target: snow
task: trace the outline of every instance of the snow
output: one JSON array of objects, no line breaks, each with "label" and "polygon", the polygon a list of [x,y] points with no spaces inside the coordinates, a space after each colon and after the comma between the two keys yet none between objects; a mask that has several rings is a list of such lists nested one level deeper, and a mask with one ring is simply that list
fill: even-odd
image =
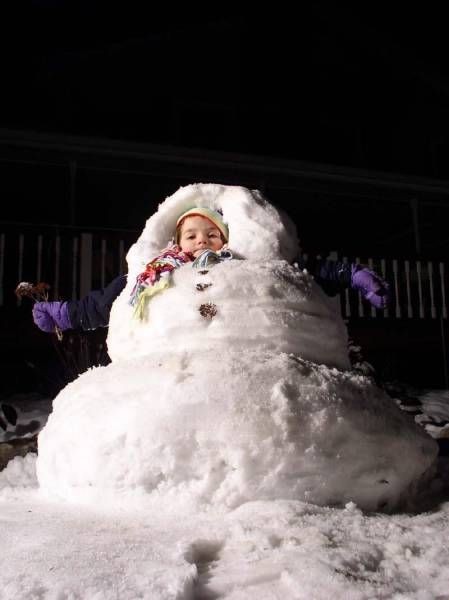
[{"label": "snow", "polygon": [[295,226],[287,215],[272,205],[256,190],[250,190],[237,186],[227,186],[216,184],[192,184],[180,188],[160,205],[158,211],[148,219],[141,236],[129,251],[127,256],[128,270],[131,280],[142,271],[142,266],[159,253],[167,244],[174,234],[176,222],[179,216],[191,208],[198,206],[221,210],[224,222],[229,225],[229,245],[238,256],[250,260],[262,261],[276,259],[283,259],[290,263],[298,255],[299,243]]},{"label": "snow", "polygon": [[351,500],[367,510],[394,509],[401,500],[412,500],[412,487],[432,463],[436,444],[366,378],[299,359],[292,355],[253,351],[234,353],[199,353],[173,355],[157,354],[116,363],[90,371],[65,388],[55,402],[54,410],[39,438],[38,476],[41,486],[48,494],[82,502],[117,498],[133,490],[141,502],[153,494],[166,496],[168,502],[200,505],[203,509],[216,504],[232,507],[256,499],[299,499],[324,504],[344,504]]},{"label": "snow", "polygon": [[[188,264],[176,270],[173,276],[173,285],[162,294],[156,295],[149,305],[147,322],[143,324],[132,318],[133,307],[129,305],[130,282],[114,305],[108,342],[109,353],[114,361],[125,360],[132,356],[145,356],[154,352],[173,355],[178,352],[190,354],[203,351],[219,354],[231,348],[234,353],[251,349],[276,353],[295,353],[305,359],[347,369],[349,365],[345,327],[341,320],[336,318],[334,305],[306,272],[302,272],[283,261],[266,261],[232,260],[215,265],[206,271],[194,269]],[[203,319],[197,307],[208,302],[217,307],[217,316],[211,320]],[[198,291],[196,286],[205,286],[204,291]]]},{"label": "snow", "polygon": [[449,439],[449,417],[448,413],[449,401],[449,390],[445,390],[444,392],[431,390],[420,397],[421,404],[423,415],[418,415],[414,418],[418,423],[423,424],[428,432],[434,437]]},{"label": "snow", "polygon": [[[368,378],[351,372],[347,358],[345,329],[336,311],[309,275],[290,266],[298,242],[292,223],[257,193],[234,187],[199,184],[182,188],[161,205],[128,255],[130,274],[127,287],[113,306],[108,343],[113,363],[89,371],[67,386],[53,402],[53,411],[39,436],[39,456],[16,457],[0,475],[0,530],[5,550],[0,563],[0,599],[213,599],[291,599],[447,598],[449,540],[448,464],[439,458],[437,443]],[[152,299],[144,321],[133,320],[128,299],[136,274],[166,243],[177,217],[194,203],[220,209],[231,230],[230,247],[237,259],[208,267],[203,275],[188,264],[175,271],[171,288]],[[216,306],[216,316],[207,320],[197,310],[203,302]],[[196,284],[206,277],[211,286],[199,291]]]},{"label": "snow", "polygon": [[[449,501],[438,503],[449,496],[448,464],[440,461],[440,478],[434,480],[425,502],[416,514],[365,514],[352,502],[341,508],[322,507],[299,501],[277,500],[248,502],[233,510],[193,511],[185,507],[176,510],[164,501],[156,502],[150,510],[139,508],[112,508],[109,504],[83,505],[44,499],[30,479],[29,472],[34,458],[15,458],[0,476],[0,527],[4,551],[0,560],[0,596],[1,600],[138,599],[183,599],[218,598],[246,600],[299,599],[307,600],[392,598],[396,600],[445,599],[449,588]],[[11,482],[4,488],[5,476]]]}]

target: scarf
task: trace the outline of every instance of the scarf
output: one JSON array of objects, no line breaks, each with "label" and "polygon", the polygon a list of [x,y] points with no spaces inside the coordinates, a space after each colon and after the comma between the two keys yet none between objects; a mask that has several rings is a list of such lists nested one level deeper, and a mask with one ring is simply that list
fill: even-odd
[{"label": "scarf", "polygon": [[193,268],[202,268],[226,260],[232,259],[232,253],[228,250],[223,248],[217,253],[211,250],[205,250],[196,259],[191,252],[185,252],[177,245],[173,245],[163,250],[159,255],[146,265],[145,270],[137,276],[135,284],[130,297],[129,304],[134,306],[134,317],[140,320],[144,319],[146,305],[153,296],[169,287],[171,280],[171,274],[177,268],[191,261]]}]

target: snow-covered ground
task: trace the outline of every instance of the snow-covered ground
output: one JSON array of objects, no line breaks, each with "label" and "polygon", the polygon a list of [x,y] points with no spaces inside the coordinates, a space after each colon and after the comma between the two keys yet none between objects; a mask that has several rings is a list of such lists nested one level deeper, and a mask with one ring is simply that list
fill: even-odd
[{"label": "snow-covered ground", "polygon": [[323,507],[297,501],[262,501],[245,503],[234,510],[195,512],[173,510],[162,500],[145,509],[137,507],[85,506],[47,500],[40,495],[35,475],[35,456],[16,457],[0,475],[0,532],[2,543],[0,563],[0,599],[5,600],[52,600],[219,599],[301,599],[308,600],[333,598],[342,600],[383,598],[428,600],[449,598],[449,480],[446,461],[440,460],[440,474],[415,514],[365,514],[352,503],[340,509]]},{"label": "snow-covered ground", "polygon": [[[430,434],[369,378],[350,370],[345,328],[335,308],[309,274],[290,265],[298,244],[292,223],[256,193],[240,188],[203,184],[184,187],[161,205],[128,255],[129,283],[113,306],[107,343],[113,363],[89,371],[67,386],[53,402],[53,410],[39,436],[39,456],[15,457],[0,474],[0,533],[3,544],[0,565],[0,600],[17,600],[252,599],[449,599],[449,467]],[[221,210],[230,231],[229,246],[235,259],[200,266],[185,264],[174,271],[168,289],[150,299],[142,320],[135,320],[129,300],[136,276],[173,233],[177,218],[193,205]],[[441,399],[427,395],[423,404],[444,419]],[[38,423],[47,419],[30,410],[28,416]],[[18,424],[24,426],[24,410],[19,412]],[[9,422],[4,437],[13,435]]]}]

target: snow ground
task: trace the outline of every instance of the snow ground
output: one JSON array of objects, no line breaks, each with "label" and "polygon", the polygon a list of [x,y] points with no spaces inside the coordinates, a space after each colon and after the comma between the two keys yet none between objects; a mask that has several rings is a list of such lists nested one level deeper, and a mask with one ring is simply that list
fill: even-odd
[{"label": "snow ground", "polygon": [[26,458],[16,457],[0,475],[0,530],[4,551],[0,560],[0,600],[59,600],[210,599],[246,600],[297,599],[318,600],[331,598],[349,600],[379,598],[431,600],[449,599],[449,461],[441,457],[439,475],[415,514],[365,514],[350,502],[344,509],[321,507],[297,501],[249,502],[232,511],[195,513],[172,510],[166,503],[153,503],[150,510],[137,507],[86,506],[46,500],[40,493],[35,476],[35,457],[29,454]]}]

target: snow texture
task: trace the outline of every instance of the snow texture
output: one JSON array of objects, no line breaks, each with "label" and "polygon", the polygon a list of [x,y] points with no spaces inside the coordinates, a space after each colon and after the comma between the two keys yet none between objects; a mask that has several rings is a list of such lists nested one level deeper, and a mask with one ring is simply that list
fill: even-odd
[{"label": "snow texture", "polygon": [[[33,488],[27,489],[28,477],[16,470],[16,488],[0,489],[0,530],[5,551],[0,555],[0,600],[7,600],[210,600],[214,598],[226,600],[371,600],[375,598],[398,600],[445,600],[449,586],[449,527],[448,464],[442,466],[446,488],[438,493],[437,479],[428,490],[434,501],[423,514],[365,514],[352,502],[339,509],[295,501],[276,500],[248,502],[228,512],[176,510],[162,498],[148,510],[112,510],[105,501],[89,506],[44,500]],[[11,481],[13,467],[12,463],[5,471]]]},{"label": "snow texture", "polygon": [[[437,444],[368,379],[349,372],[346,333],[340,317],[310,276],[288,265],[298,246],[292,224],[256,192],[234,187],[198,184],[181,189],[162,204],[129,254],[129,282],[112,309],[108,346],[114,363],[88,372],[65,388],[54,402],[54,410],[39,437],[38,480],[46,495],[75,501],[148,505],[162,498],[168,506],[188,506],[227,511],[252,501],[297,500],[341,507],[351,501],[362,509],[391,511],[412,498],[432,472],[438,450]],[[178,216],[195,204],[221,209],[230,229],[229,247],[237,259],[210,267],[202,274],[188,264],[175,271],[171,288],[151,299],[145,321],[134,321],[128,299],[137,274],[166,244]],[[216,315],[209,319],[201,314],[201,305],[213,305]],[[198,283],[211,284],[199,290]]]}]

